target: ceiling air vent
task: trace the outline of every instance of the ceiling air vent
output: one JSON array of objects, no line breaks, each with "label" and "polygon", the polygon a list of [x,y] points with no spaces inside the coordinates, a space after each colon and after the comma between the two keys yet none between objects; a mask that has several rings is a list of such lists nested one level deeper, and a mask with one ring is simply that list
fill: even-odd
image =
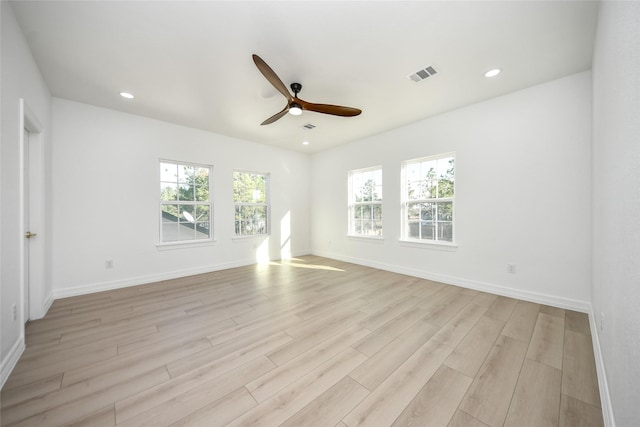
[{"label": "ceiling air vent", "polygon": [[408,77],[415,82],[419,82],[433,75],[437,74],[437,71],[431,66],[429,66],[425,68],[417,71],[409,76]]},{"label": "ceiling air vent", "polygon": [[303,125],[303,128],[310,130],[314,129],[316,126],[310,123],[306,123],[308,124]]}]

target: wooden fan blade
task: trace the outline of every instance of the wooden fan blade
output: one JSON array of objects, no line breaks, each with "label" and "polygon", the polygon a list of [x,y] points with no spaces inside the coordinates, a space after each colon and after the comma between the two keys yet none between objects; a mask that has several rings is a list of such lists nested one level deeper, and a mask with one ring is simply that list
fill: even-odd
[{"label": "wooden fan blade", "polygon": [[351,117],[359,115],[362,111],[356,108],[335,105],[310,103],[299,98],[296,98],[295,101],[299,103],[302,107],[304,111],[305,110],[328,114],[339,116],[347,117]]},{"label": "wooden fan blade", "polygon": [[273,70],[267,65],[265,61],[261,59],[257,54],[252,54],[253,60],[259,70],[272,85],[281,93],[285,96],[290,103],[293,98],[284,84]]},{"label": "wooden fan blade", "polygon": [[267,125],[272,123],[276,121],[281,118],[288,113],[289,108],[288,104],[283,110],[267,119],[263,122],[262,121],[261,125]]}]

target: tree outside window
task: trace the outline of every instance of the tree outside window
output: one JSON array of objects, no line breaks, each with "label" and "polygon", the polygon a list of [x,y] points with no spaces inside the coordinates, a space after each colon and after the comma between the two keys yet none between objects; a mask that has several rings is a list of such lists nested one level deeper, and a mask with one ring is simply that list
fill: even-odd
[{"label": "tree outside window", "polygon": [[404,200],[403,204],[404,238],[408,240],[448,242],[454,242],[454,227],[453,223],[455,195],[455,157],[452,153],[440,156],[411,160],[403,163],[404,188],[403,194]]},{"label": "tree outside window", "polygon": [[349,171],[349,234],[356,236],[382,236],[383,229],[382,220],[382,171],[381,167],[377,167],[366,169]]},{"label": "tree outside window", "polygon": [[210,184],[211,166],[199,165],[166,161],[160,161],[160,213],[161,217],[160,238],[161,243],[200,240],[206,240],[211,238],[212,223],[211,221],[212,207],[210,191]]},{"label": "tree outside window", "polygon": [[269,233],[269,175],[255,172],[235,171],[233,177],[234,193],[235,215],[235,236],[265,235]]}]

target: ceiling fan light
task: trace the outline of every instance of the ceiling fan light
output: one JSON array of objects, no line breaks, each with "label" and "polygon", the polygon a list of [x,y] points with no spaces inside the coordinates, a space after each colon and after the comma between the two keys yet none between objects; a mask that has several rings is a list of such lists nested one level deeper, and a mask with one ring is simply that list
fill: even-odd
[{"label": "ceiling fan light", "polygon": [[297,116],[302,114],[302,107],[298,104],[294,102],[291,104],[289,108],[289,113],[293,115]]}]

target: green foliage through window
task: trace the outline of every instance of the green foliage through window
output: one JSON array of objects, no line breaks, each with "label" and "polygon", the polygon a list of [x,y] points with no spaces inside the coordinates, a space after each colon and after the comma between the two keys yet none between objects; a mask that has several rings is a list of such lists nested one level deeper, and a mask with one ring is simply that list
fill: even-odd
[{"label": "green foliage through window", "polygon": [[252,172],[235,171],[233,175],[234,202],[235,204],[235,232],[237,236],[256,235],[263,235],[269,233],[268,180],[268,174],[264,174]]},{"label": "green foliage through window", "polygon": [[160,164],[160,192],[161,214],[161,242],[168,242],[210,239],[211,233],[210,172],[211,168],[207,166],[194,165],[163,161]]},{"label": "green foliage through window", "polygon": [[412,160],[404,163],[405,189],[404,197],[405,237],[409,239],[453,242],[453,226],[455,187],[455,158],[452,154],[439,157]]},{"label": "green foliage through window", "polygon": [[382,236],[382,168],[374,168],[364,170],[354,170],[349,173],[349,234],[361,236]]}]

